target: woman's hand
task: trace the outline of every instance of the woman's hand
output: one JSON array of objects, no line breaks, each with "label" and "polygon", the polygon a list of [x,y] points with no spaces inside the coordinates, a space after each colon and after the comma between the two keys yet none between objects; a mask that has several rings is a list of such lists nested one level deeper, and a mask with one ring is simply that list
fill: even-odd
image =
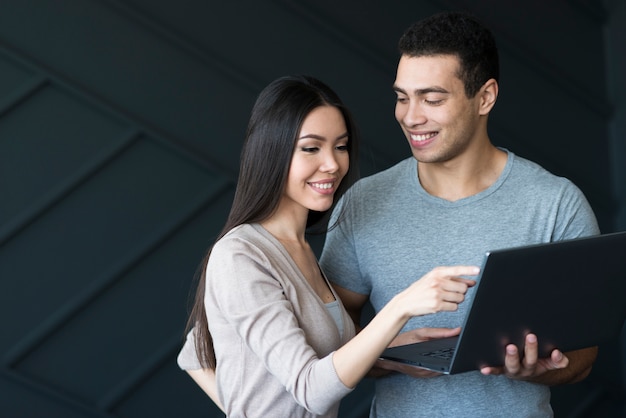
[{"label": "woman's hand", "polygon": [[479,272],[479,268],[474,266],[454,266],[452,267],[436,267],[395,297],[394,303],[402,309],[405,315],[410,317],[444,311],[456,311],[459,303],[463,302],[468,288],[475,285],[476,281],[460,276],[476,276]]}]

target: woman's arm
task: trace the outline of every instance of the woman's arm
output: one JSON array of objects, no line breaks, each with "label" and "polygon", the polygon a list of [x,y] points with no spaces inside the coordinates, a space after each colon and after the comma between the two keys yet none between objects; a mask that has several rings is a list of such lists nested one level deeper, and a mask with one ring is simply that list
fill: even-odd
[{"label": "woman's arm", "polygon": [[397,295],[350,341],[333,354],[333,364],[340,379],[347,387],[354,387],[367,374],[384,350],[397,335],[405,324],[411,317],[443,311],[455,311],[464,298],[467,289],[475,283],[473,280],[464,279],[459,276],[475,276],[478,272],[479,268],[468,266],[458,266],[454,267],[440,267],[433,270],[414,283],[405,290]]}]

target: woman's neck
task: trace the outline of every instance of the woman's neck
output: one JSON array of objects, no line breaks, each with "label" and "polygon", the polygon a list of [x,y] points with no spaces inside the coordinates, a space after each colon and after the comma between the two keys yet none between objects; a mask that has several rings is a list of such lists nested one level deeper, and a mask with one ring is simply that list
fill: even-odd
[{"label": "woman's neck", "polygon": [[306,218],[278,210],[271,216],[259,224],[280,241],[292,244],[306,245],[305,233],[306,227]]}]

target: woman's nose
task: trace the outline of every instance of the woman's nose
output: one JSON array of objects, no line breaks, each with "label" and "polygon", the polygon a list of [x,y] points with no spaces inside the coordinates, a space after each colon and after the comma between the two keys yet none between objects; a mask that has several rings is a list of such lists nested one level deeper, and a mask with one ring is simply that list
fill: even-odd
[{"label": "woman's nose", "polygon": [[337,171],[339,166],[339,164],[337,160],[337,157],[334,152],[326,152],[324,155],[324,160],[321,169],[321,171],[332,173]]}]

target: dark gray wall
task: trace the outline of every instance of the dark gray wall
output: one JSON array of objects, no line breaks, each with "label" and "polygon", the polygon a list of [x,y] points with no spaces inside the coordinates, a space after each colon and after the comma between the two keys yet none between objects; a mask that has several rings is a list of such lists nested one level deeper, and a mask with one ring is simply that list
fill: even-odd
[{"label": "dark gray wall", "polygon": [[612,151],[613,159],[611,163],[613,170],[613,184],[615,196],[617,201],[616,228],[620,230],[626,230],[626,165],[624,161],[626,154],[626,31],[626,0],[606,0],[607,9],[611,12],[605,30],[608,70],[607,82],[609,99],[614,104],[614,113],[609,124],[610,134],[612,141]]},{"label": "dark gray wall", "polygon": [[[626,228],[624,51],[625,1],[541,0],[383,2],[286,0],[217,2],[206,0],[1,0],[0,5],[0,347],[0,417],[171,417],[218,416],[210,401],[175,364],[195,268],[223,222],[231,200],[246,121],[257,92],[272,79],[290,73],[311,73],[334,87],[353,110],[364,134],[362,172],[370,175],[410,154],[393,116],[396,41],[408,23],[444,9],[470,9],[491,26],[498,39],[502,60],[501,95],[493,114],[490,134],[494,142],[575,181],[587,195],[605,232]],[[624,361],[624,346],[617,341],[604,345],[594,374],[582,384],[554,389],[556,416],[612,416],[622,399],[625,379],[614,361]],[[343,417],[359,417],[366,413],[372,382],[366,381],[342,404]]]}]

